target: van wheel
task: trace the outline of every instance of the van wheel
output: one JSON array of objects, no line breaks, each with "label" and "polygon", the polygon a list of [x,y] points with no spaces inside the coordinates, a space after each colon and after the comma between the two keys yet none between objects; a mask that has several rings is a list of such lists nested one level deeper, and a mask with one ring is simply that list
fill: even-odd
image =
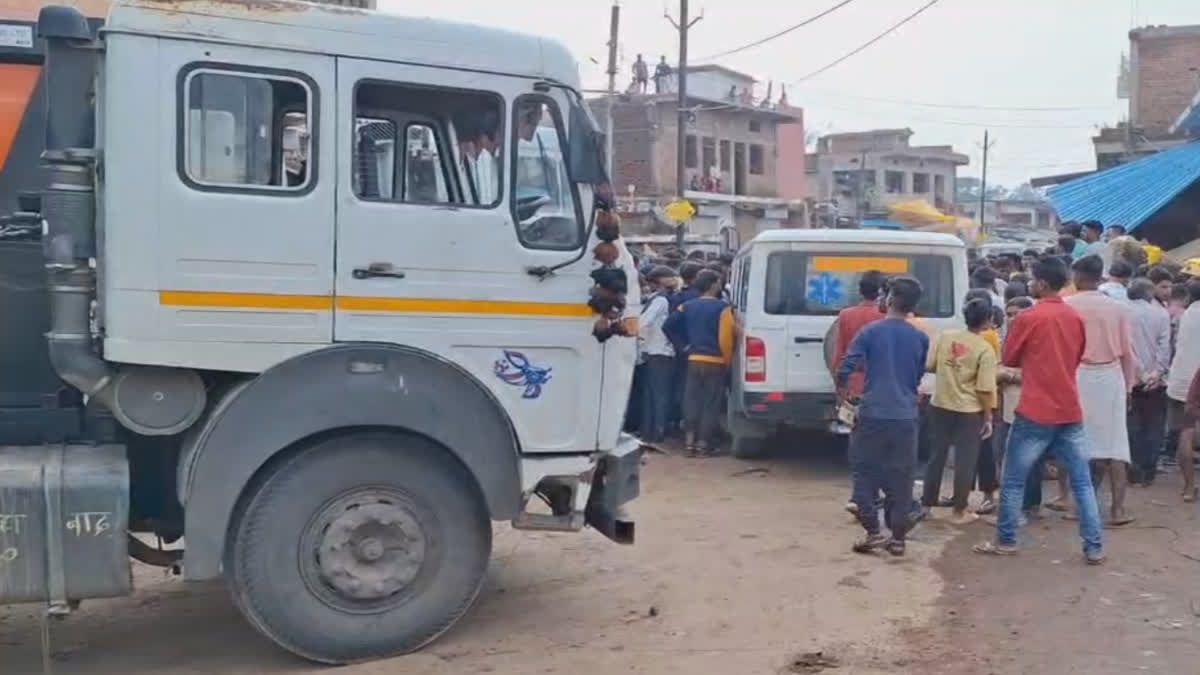
[{"label": "van wheel", "polygon": [[731,443],[731,453],[735,458],[744,459],[752,459],[761,457],[765,454],[766,442],[766,438],[742,435],[733,435]]},{"label": "van wheel", "polygon": [[429,440],[398,433],[362,432],[328,439],[285,459],[249,489],[231,526],[226,544],[225,566],[235,603],[251,624],[284,649],[316,662],[339,664],[367,660],[417,650],[447,631],[466,611],[478,595],[490,556],[492,530],[486,506],[472,475],[452,456]]}]

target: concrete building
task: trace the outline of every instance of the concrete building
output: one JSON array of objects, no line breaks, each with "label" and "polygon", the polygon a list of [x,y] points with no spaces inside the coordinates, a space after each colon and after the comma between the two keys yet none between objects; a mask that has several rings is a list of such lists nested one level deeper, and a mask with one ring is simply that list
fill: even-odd
[{"label": "concrete building", "polygon": [[[984,221],[990,231],[994,228],[1034,234],[1055,235],[1060,224],[1056,211],[1049,200],[1005,199],[987,199],[984,204]],[[966,200],[958,202],[958,210],[963,216],[979,221],[980,204],[978,200]]]},{"label": "concrete building", "polygon": [[1102,128],[1093,139],[1098,169],[1102,170],[1179,145],[1194,135],[1176,124],[1196,93],[1200,66],[1200,25],[1183,26],[1150,26],[1131,30],[1127,73],[1122,73],[1119,88],[1129,103],[1127,120],[1111,127]]},{"label": "concrete building", "polygon": [[904,128],[833,134],[818,139],[816,152],[807,156],[806,163],[811,195],[821,202],[836,202],[839,213],[843,216],[860,217],[869,212],[880,210],[897,201],[924,199],[940,209],[946,210],[953,207],[958,167],[969,164],[968,156],[956,152],[949,145],[911,146],[912,129]]},{"label": "concrete building", "polygon": [[[689,230],[718,232],[721,227],[736,225],[747,234],[796,222],[806,194],[803,110],[754,100],[754,77],[719,66],[705,65],[688,69],[688,117],[685,140],[684,196],[693,202],[699,213]],[[661,221],[661,207],[676,197],[678,106],[675,76],[664,79],[657,94],[652,81],[647,94],[633,92],[616,96],[611,103],[613,118],[613,185],[624,211],[638,217],[625,219],[633,227],[642,220],[647,232],[668,227]],[[607,96],[588,101],[603,129],[609,107]]]}]

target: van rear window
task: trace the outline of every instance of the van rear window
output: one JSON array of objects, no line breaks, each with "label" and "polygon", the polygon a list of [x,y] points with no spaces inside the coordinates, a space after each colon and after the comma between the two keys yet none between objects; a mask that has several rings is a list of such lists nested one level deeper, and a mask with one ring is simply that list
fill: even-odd
[{"label": "van rear window", "polygon": [[918,316],[937,318],[952,317],[954,313],[953,265],[951,257],[942,255],[868,255],[813,253],[789,251],[772,253],[768,257],[765,294],[765,313],[777,315],[835,315],[842,309],[862,301],[858,286],[860,275],[870,270],[877,270],[890,276],[903,274],[915,277],[922,285],[923,293],[918,308]]}]

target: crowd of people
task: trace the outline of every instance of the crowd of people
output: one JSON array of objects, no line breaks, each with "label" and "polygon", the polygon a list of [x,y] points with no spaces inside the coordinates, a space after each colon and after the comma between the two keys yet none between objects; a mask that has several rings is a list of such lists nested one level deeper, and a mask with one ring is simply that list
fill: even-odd
[{"label": "crowd of people", "polygon": [[674,248],[661,256],[641,258],[638,263],[643,283],[643,307],[639,325],[639,361],[626,418],[626,429],[637,432],[644,443],[660,445],[679,432],[689,456],[707,457],[719,454],[716,434],[725,399],[728,371],[734,348],[734,315],[728,298],[729,256],[711,259],[697,251],[686,257]]},{"label": "crowd of people", "polygon": [[[939,508],[950,508],[950,522],[964,526],[982,516],[995,523],[995,536],[974,548],[980,555],[1015,555],[1018,528],[1052,510],[1078,522],[1086,562],[1097,565],[1105,560],[1102,527],[1120,528],[1136,521],[1125,500],[1129,486],[1149,486],[1178,464],[1184,503],[1198,499],[1193,452],[1200,406],[1200,260],[1181,266],[1155,259],[1153,249],[1127,236],[1122,228],[1089,223],[1063,225],[1056,247],[972,261],[962,310],[963,328],[938,333],[916,313],[924,289],[915,278],[867,271],[859,276],[860,303],[842,309],[837,318],[832,373],[839,398],[839,417],[852,423],[849,451],[854,491],[847,507],[866,531],[853,550],[904,555],[906,532]],[[735,321],[727,290],[731,260],[670,252],[638,261],[644,287],[639,337],[640,362],[625,424],[648,444],[660,444],[678,432],[690,457],[718,455],[717,431],[735,343]],[[953,457],[950,496],[942,496],[943,473]],[[1057,495],[1043,501],[1044,480],[1057,480]],[[1108,481],[1107,518],[1101,518],[1100,487]],[[915,499],[912,491],[918,478],[924,484]]]},{"label": "crowd of people", "polygon": [[[963,309],[964,328],[933,335],[914,313],[923,290],[915,279],[866,272],[859,278],[862,303],[839,313],[834,377],[843,405],[854,407],[850,452],[854,489],[848,508],[866,531],[853,550],[866,553],[881,549],[902,556],[907,532],[939,506],[952,509],[951,522],[965,525],[984,515],[995,521],[995,536],[973,548],[979,554],[1005,556],[1017,553],[1017,529],[1050,509],[1078,522],[1086,562],[1103,563],[1102,527],[1125,527],[1136,520],[1125,503],[1128,486],[1151,486],[1170,464],[1179,464],[1183,502],[1197,500],[1193,452],[1200,400],[1200,264],[1175,265],[1150,259],[1152,249],[1126,236],[1123,229],[1091,222],[1064,224],[1056,247],[973,262]],[[950,498],[941,497],[942,473],[953,448],[953,485]],[[1107,478],[1110,496],[1106,520],[1101,518],[1099,490]],[[1056,477],[1058,496],[1043,503],[1042,482]],[[924,482],[918,502],[912,494],[918,472]],[[976,488],[983,496],[973,510],[968,499]],[[919,458],[928,459],[919,473]]]}]

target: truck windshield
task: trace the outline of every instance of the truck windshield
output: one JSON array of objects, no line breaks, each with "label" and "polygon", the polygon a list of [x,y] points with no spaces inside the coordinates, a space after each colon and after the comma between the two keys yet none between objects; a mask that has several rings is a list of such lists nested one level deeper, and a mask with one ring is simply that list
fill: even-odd
[{"label": "truck windshield", "polygon": [[919,316],[935,318],[953,317],[955,292],[952,258],[946,255],[895,254],[875,255],[786,251],[769,254],[767,267],[764,310],[770,315],[835,315],[842,309],[862,301],[858,288],[859,277],[867,271],[874,269],[889,275],[911,275],[921,283],[923,291],[917,310]]}]

